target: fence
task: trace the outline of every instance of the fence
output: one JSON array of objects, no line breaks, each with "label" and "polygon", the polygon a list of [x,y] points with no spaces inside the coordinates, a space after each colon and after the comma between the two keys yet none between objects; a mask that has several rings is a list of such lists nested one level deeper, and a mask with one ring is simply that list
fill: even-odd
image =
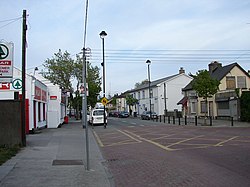
[{"label": "fence", "polygon": [[151,120],[162,123],[177,125],[184,125],[203,126],[249,126],[250,128],[250,123],[244,122],[233,121],[233,117],[229,118],[229,120],[224,120],[214,119],[210,116],[206,118],[199,118],[196,116],[190,117],[186,116],[182,117],[169,116],[161,115],[156,118]]}]

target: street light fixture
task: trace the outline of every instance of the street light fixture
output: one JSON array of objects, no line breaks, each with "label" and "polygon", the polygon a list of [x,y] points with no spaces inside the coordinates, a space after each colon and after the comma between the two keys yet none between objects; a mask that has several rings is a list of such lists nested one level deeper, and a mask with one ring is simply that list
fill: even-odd
[{"label": "street light fixture", "polygon": [[150,77],[150,66],[151,62],[152,61],[148,60],[146,62],[148,65],[148,77],[149,85],[148,83],[149,87],[148,85],[149,93],[149,104],[150,116],[150,120],[151,118],[151,113],[152,115],[151,108],[151,93],[150,82],[151,84]]},{"label": "street light fixture", "polygon": [[[103,62],[101,64],[103,67],[103,98],[105,98],[105,62],[104,47],[104,39],[107,35],[108,34],[104,31],[103,30],[100,34],[99,33],[100,37],[102,40],[102,48]],[[106,128],[106,124],[107,126],[106,121],[105,106],[104,104],[104,112],[103,116],[104,120],[104,128]]]}]

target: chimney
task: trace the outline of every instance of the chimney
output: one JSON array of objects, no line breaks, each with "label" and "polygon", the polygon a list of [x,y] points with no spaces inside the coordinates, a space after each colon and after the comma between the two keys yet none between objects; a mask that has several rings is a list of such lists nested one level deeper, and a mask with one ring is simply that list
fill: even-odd
[{"label": "chimney", "polygon": [[217,61],[213,61],[208,65],[209,67],[209,72],[212,73],[218,68],[223,66],[222,65],[222,64]]},{"label": "chimney", "polygon": [[180,67],[179,74],[185,73],[185,69],[184,71],[183,67]]}]

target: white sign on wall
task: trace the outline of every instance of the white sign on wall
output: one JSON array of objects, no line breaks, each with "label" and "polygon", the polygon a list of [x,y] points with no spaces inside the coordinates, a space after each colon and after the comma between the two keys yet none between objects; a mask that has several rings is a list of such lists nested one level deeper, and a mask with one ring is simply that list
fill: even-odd
[{"label": "white sign on wall", "polygon": [[14,44],[12,43],[5,42],[1,42],[0,45],[0,82],[12,82],[13,74],[13,58]]}]

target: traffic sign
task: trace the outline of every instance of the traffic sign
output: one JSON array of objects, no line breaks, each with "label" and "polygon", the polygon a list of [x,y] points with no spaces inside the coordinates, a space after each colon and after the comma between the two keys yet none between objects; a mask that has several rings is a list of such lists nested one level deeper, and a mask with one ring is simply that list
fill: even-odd
[{"label": "traffic sign", "polygon": [[10,83],[13,77],[13,51],[14,45],[13,43],[3,42],[4,43],[0,43],[0,82],[5,82],[7,79]]},{"label": "traffic sign", "polygon": [[0,90],[10,90],[10,83],[0,83]]},{"label": "traffic sign", "polygon": [[108,102],[107,98],[105,97],[103,97],[101,101],[104,106],[106,106]]},{"label": "traffic sign", "polygon": [[15,79],[14,81],[13,79],[12,85],[13,89],[18,90],[22,88],[22,80],[20,79]]}]

